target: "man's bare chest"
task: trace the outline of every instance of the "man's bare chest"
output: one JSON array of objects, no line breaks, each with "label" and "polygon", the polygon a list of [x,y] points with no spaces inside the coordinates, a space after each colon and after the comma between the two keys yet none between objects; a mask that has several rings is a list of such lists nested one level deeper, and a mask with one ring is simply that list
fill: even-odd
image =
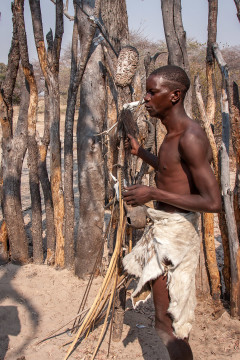
[{"label": "man's bare chest", "polygon": [[177,171],[182,167],[182,162],[179,150],[179,137],[175,137],[173,138],[165,138],[163,142],[160,147],[158,155],[158,171],[162,173],[162,174],[166,173],[166,174]]}]

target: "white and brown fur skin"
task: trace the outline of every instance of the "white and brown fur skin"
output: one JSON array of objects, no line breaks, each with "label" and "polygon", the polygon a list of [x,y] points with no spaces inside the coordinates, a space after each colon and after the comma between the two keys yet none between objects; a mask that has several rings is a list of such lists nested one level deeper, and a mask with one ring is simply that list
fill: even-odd
[{"label": "white and brown fur skin", "polygon": [[184,213],[168,213],[164,211],[147,208],[147,214],[151,220],[150,225],[146,227],[143,235],[131,252],[123,260],[124,269],[130,274],[139,278],[137,286],[132,295],[133,307],[137,306],[139,302],[143,301],[141,292],[145,292],[146,300],[150,292],[146,292],[146,284],[165,274],[168,278],[167,284],[169,292],[170,300],[168,311],[172,319],[172,325],[176,337],[183,339],[188,338],[194,319],[194,312],[196,304],[195,285],[195,275],[199,257],[200,243],[198,230],[199,220],[199,214],[194,212]]}]

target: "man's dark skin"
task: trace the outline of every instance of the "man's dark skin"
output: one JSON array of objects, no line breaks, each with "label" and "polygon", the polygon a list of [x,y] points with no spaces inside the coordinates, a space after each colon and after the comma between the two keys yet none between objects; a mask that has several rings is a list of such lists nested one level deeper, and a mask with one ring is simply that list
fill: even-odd
[{"label": "man's dark skin", "polygon": [[[151,117],[159,118],[166,128],[167,133],[159,150],[158,157],[143,149],[133,137],[128,134],[128,139],[125,143],[125,147],[131,147],[131,153],[138,156],[154,168],[156,172],[156,188],[140,185],[134,185],[126,188],[124,199],[129,206],[142,205],[152,200],[157,201],[157,209],[169,212],[219,212],[221,208],[221,199],[218,185],[210,165],[212,158],[211,148],[205,133],[199,125],[187,116],[183,105],[185,94],[180,84],[176,86],[163,75],[159,74],[151,75],[147,80],[146,87],[145,106]],[[171,360],[190,360],[194,358],[187,340],[177,339],[173,333],[172,322],[167,312],[169,305],[169,296],[167,286],[167,276],[161,276],[153,282],[152,288],[155,311],[155,328],[167,347]]]}]

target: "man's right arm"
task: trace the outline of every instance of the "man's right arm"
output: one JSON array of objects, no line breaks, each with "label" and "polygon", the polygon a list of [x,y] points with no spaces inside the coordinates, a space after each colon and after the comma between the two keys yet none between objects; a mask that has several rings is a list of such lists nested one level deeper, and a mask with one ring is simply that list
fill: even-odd
[{"label": "man's right arm", "polygon": [[146,150],[141,146],[140,145],[136,139],[129,134],[127,135],[128,139],[125,143],[125,148],[129,148],[129,144],[131,148],[131,154],[135,155],[139,157],[145,162],[149,164],[151,166],[156,170],[158,170],[158,157],[153,154],[147,150]]},{"label": "man's right arm", "polygon": [[144,148],[140,146],[138,150],[137,156],[138,156],[145,162],[151,166],[156,170],[158,170],[158,157],[153,154],[149,151],[144,149]]}]

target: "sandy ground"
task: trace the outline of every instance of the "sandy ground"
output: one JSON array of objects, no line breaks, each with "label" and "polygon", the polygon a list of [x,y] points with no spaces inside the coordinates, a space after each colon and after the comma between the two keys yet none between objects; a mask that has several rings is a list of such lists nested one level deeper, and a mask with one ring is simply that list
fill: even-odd
[{"label": "sandy ground", "polygon": [[[71,324],[64,327],[56,336],[37,345],[38,341],[46,337],[52,330],[56,330],[74,317],[77,313],[87,282],[74,276],[67,270],[56,270],[45,265],[38,266],[31,264],[22,267],[11,264],[0,266],[0,360],[7,360],[63,360],[68,347],[63,345],[73,339],[65,332]],[[214,319],[211,300],[199,299],[196,311],[196,320],[190,338],[190,342],[194,355],[194,360],[225,360],[229,359],[240,360],[240,321],[231,319],[227,311],[218,319]],[[117,343],[111,342],[109,359],[127,359],[168,360],[165,350],[155,334],[154,325],[154,313],[151,299],[145,305],[141,305],[137,311],[132,309],[131,302],[128,298],[124,322],[124,327],[121,341]],[[101,328],[100,326],[92,332],[87,340],[82,341],[69,359],[86,360],[91,359]],[[94,281],[86,307],[90,306],[102,282],[102,277],[98,277]],[[109,336],[109,331],[105,337],[96,359],[101,360],[107,359],[107,355]]]}]

